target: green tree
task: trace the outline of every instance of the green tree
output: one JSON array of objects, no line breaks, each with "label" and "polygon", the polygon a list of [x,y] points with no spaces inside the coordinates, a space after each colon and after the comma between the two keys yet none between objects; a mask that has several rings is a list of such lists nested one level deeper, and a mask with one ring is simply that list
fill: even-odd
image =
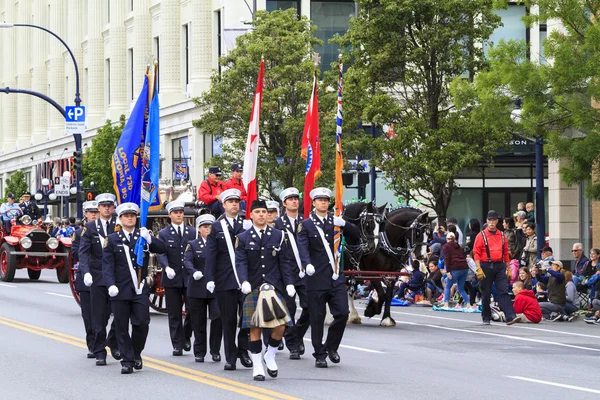
[{"label": "green tree", "polygon": [[[314,35],[316,29],[306,17],[298,18],[295,10],[291,9],[285,11],[257,12],[251,31],[237,38],[235,49],[219,60],[222,70],[221,75],[217,72],[212,76],[210,89],[200,98],[193,99],[202,112],[201,117],[193,122],[195,126],[223,141],[221,157],[214,157],[209,163],[224,167],[243,159],[250,117],[261,57],[264,56],[265,66],[262,107],[260,121],[260,141],[257,177],[260,190],[266,189],[272,192],[276,186],[282,187],[293,186],[303,188],[305,163],[300,155],[302,137],[307,107],[310,98],[315,67],[311,58],[313,46],[321,43]],[[330,72],[319,86],[319,98],[321,145],[321,169],[324,175],[317,181],[316,185],[330,185],[334,180],[335,144],[336,78]],[[323,68],[329,70],[329,66]]]},{"label": "green tree", "polygon": [[25,192],[30,190],[25,179],[25,175],[23,171],[19,170],[9,176],[6,182],[5,195],[3,199],[2,197],[2,202],[6,202],[8,194],[11,193],[15,195],[15,201],[18,202],[19,198]]},{"label": "green tree", "polygon": [[348,50],[353,62],[346,75],[345,97],[352,99],[345,103],[345,113],[373,123],[379,128],[386,124],[394,124],[395,138],[381,137],[373,142],[374,161],[386,174],[390,188],[398,195],[408,199],[418,199],[435,210],[439,217],[444,218],[455,186],[455,180],[461,171],[477,168],[482,162],[491,162],[497,149],[508,142],[508,136],[504,130],[487,128],[484,124],[469,118],[469,110],[456,108],[449,88],[453,78],[461,76],[469,79],[486,66],[483,50],[478,44],[485,43],[501,20],[493,13],[492,0],[358,0],[358,17],[352,20],[348,32],[335,40],[343,48]]},{"label": "green tree", "polygon": [[[544,150],[550,158],[564,160],[560,171],[563,179],[568,184],[576,184],[583,181],[590,182],[585,195],[592,199],[600,200],[600,173],[598,159],[600,152],[600,138],[598,134],[600,83],[597,73],[600,62],[600,27],[592,16],[600,15],[600,1],[560,0],[528,0],[523,3],[529,7],[538,6],[542,13],[528,15],[525,19],[526,24],[543,23],[547,20],[558,20],[564,29],[551,31],[544,44],[545,56],[553,62],[549,66],[543,58],[539,64],[534,53],[534,61],[529,58],[529,49],[524,41],[501,42],[490,54],[491,67],[489,72],[479,75],[472,84],[457,83],[456,92],[462,104],[473,104],[473,119],[485,115],[491,124],[512,124],[512,130],[526,137],[542,136],[548,143]],[[515,99],[520,103],[520,117],[514,118],[514,107]]]},{"label": "green tree", "polygon": [[112,171],[111,167],[112,163],[112,156],[126,122],[124,114],[122,115],[118,123],[114,124],[109,120],[99,129],[97,135],[94,139],[91,146],[86,149],[83,161],[84,187],[89,188],[91,182],[94,182],[94,188],[100,193],[106,192],[110,193],[114,193],[114,184]]}]

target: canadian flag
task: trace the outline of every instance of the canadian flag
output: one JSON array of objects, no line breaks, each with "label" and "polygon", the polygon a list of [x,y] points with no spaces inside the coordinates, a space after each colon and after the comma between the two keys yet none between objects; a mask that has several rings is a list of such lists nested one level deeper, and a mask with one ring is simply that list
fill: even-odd
[{"label": "canadian flag", "polygon": [[264,71],[264,60],[261,60],[259,74],[254,98],[245,151],[242,179],[247,193],[246,202],[246,219],[250,219],[250,212],[252,201],[257,199],[257,191],[256,174],[258,157],[260,118],[260,113],[262,102],[263,83]]}]

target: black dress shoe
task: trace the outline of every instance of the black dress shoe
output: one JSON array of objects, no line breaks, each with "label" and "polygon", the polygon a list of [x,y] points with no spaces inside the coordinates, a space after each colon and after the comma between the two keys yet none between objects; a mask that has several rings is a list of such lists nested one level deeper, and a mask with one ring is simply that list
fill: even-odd
[{"label": "black dress shoe", "polygon": [[265,381],[265,376],[263,375],[257,375],[252,378],[256,381]]},{"label": "black dress shoe", "polygon": [[237,370],[236,369],[236,365],[228,362],[224,364],[224,370],[231,371]]},{"label": "black dress shoe", "polygon": [[340,357],[337,351],[333,350],[329,350],[328,353],[329,358],[331,361],[332,362],[336,364],[340,362]]},{"label": "black dress shoe", "polygon": [[300,354],[298,351],[290,351],[289,359],[290,358],[292,360],[299,360],[301,359]]},{"label": "black dress shoe", "polygon": [[248,350],[240,350],[238,353],[238,358],[239,358],[242,365],[247,368],[251,368],[253,367],[253,363],[251,359],[248,354]]},{"label": "black dress shoe", "polygon": [[298,348],[299,350],[300,355],[304,355],[305,353],[305,346],[302,344],[300,344]]},{"label": "black dress shoe", "polygon": [[132,374],[133,372],[133,367],[129,366],[123,366],[121,369],[121,374]]},{"label": "black dress shoe", "polygon": [[88,360],[89,359],[95,358],[95,354],[91,352],[88,351],[87,356]]},{"label": "black dress shoe", "polygon": [[183,351],[180,349],[175,349],[172,351],[172,355],[175,356],[181,356],[183,355]]},{"label": "black dress shoe", "polygon": [[191,349],[191,342],[190,340],[186,340],[185,345],[184,343],[184,347],[183,349],[187,352],[189,352]]},{"label": "black dress shoe", "polygon": [[106,358],[97,358],[96,361],[96,366],[105,366],[107,365],[106,360]]},{"label": "black dress shoe", "polygon": [[326,368],[328,367],[327,362],[326,360],[316,360],[315,363],[315,367],[318,368]]},{"label": "black dress shoe", "polygon": [[221,361],[221,357],[220,354],[212,354],[212,358],[213,362],[219,362]]},{"label": "black dress shoe", "polygon": [[204,362],[204,356],[195,356],[195,362],[202,363]]},{"label": "black dress shoe", "polygon": [[141,357],[142,356],[134,356],[134,364],[133,368],[137,370],[141,370],[143,367],[143,361]]},{"label": "black dress shoe", "polygon": [[111,348],[111,354],[114,359],[118,361],[122,359],[122,356],[119,350],[115,348]]}]

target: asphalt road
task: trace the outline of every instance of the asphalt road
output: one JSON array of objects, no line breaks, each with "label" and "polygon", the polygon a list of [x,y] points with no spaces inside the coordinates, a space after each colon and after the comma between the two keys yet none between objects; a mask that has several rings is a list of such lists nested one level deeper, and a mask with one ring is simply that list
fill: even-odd
[{"label": "asphalt road", "polygon": [[310,342],[306,339],[307,353],[301,361],[289,361],[287,349],[278,354],[279,377],[260,383],[253,382],[251,369],[244,369],[238,362],[238,371],[223,371],[223,363],[195,363],[192,353],[179,357],[172,357],[166,315],[153,313],[144,359],[144,369],[131,375],[120,375],[120,364],[109,357],[107,367],[95,367],[93,359],[87,359],[79,308],[72,298],[68,285],[57,283],[54,271],[44,271],[39,282],[29,281],[25,272],[18,271],[14,283],[0,283],[0,392],[5,399],[88,399],[159,398],[196,399],[201,396],[210,398],[309,399],[406,399],[429,398],[452,399],[546,399],[600,399],[600,383],[595,379],[600,352],[600,325],[588,325],[579,320],[570,323],[544,322],[538,325],[516,325],[509,328],[503,324],[482,325],[479,314],[433,312],[428,308],[419,307],[393,308],[397,327],[381,328],[378,319],[363,319],[363,325],[348,325],[340,351],[342,362],[327,369],[316,369],[310,353]]}]

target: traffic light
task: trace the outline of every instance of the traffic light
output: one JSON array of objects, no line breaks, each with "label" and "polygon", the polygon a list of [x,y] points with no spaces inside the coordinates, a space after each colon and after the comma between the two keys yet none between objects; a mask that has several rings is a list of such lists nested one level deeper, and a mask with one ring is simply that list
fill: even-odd
[{"label": "traffic light", "polygon": [[98,192],[96,190],[90,189],[85,191],[85,201],[93,201],[96,197],[98,194]]},{"label": "traffic light", "polygon": [[75,170],[77,171],[81,169],[82,169],[82,161],[83,155],[82,151],[75,151],[73,152],[74,164]]}]

